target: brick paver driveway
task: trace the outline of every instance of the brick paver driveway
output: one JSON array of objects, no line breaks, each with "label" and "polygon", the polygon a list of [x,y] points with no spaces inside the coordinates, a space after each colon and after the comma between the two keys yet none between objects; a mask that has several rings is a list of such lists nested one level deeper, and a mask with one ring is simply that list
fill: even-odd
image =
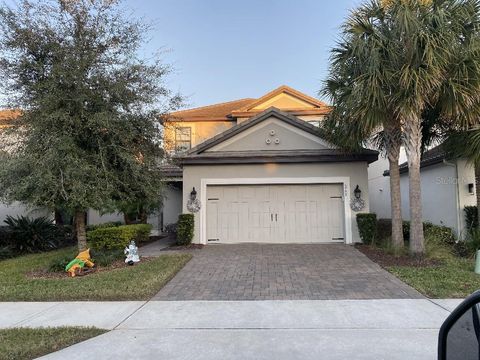
[{"label": "brick paver driveway", "polygon": [[210,245],[195,253],[193,258],[152,300],[264,300],[309,299],[375,299],[398,298],[422,298],[420,294],[374,263],[352,246],[332,244],[277,244],[273,245],[259,244],[240,244],[236,245]]}]

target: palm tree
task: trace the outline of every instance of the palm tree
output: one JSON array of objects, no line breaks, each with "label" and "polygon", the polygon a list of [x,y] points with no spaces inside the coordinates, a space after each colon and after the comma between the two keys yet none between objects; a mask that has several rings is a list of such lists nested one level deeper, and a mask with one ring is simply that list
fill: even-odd
[{"label": "palm tree", "polygon": [[[326,87],[332,98],[338,114],[345,114],[344,119],[351,124],[356,122],[361,134],[371,134],[381,127],[385,130],[395,129],[395,134],[400,133],[407,155],[409,169],[410,231],[410,251],[412,255],[423,255],[424,247],[420,176],[420,165],[422,149],[424,113],[434,104],[439,116],[430,119],[464,125],[475,122],[479,112],[480,78],[480,60],[478,32],[480,7],[477,0],[374,0],[354,11],[342,29],[342,39],[332,55],[331,74]],[[392,194],[396,194],[395,161],[389,161],[393,169]],[[395,154],[396,148],[386,152]],[[392,203],[393,210],[397,203]]]}]

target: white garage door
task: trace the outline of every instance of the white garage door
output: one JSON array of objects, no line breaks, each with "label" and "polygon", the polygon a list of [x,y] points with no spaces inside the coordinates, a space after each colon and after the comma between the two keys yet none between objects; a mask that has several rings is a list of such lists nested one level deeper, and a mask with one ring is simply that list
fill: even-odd
[{"label": "white garage door", "polygon": [[207,186],[207,242],[231,243],[252,242],[273,243],[344,242],[344,217],[343,186],[339,184],[309,184],[305,185],[263,185]]}]

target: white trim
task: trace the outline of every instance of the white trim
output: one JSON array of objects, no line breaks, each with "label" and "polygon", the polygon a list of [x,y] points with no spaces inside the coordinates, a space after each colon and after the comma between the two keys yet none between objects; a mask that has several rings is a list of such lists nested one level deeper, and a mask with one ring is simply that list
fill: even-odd
[{"label": "white trim", "polygon": [[200,212],[200,243],[205,245],[207,244],[206,223],[207,185],[249,185],[262,184],[264,185],[275,184],[342,184],[344,189],[345,226],[345,244],[353,244],[352,231],[352,212],[350,208],[350,177],[312,177],[290,178],[282,178],[276,177],[272,178],[211,178],[201,178],[201,192],[200,194],[202,206]]}]

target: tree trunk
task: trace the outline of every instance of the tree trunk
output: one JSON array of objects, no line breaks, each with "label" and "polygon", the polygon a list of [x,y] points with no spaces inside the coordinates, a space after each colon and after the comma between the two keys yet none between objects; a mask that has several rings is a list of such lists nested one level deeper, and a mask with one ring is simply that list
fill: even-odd
[{"label": "tree trunk", "polygon": [[421,176],[420,171],[422,131],[421,122],[418,117],[412,117],[404,123],[405,142],[405,146],[407,154],[409,171],[409,185],[410,219],[410,241],[409,248],[411,256],[420,257],[424,255],[425,249],[423,227],[422,205],[421,188]]},{"label": "tree trunk", "polygon": [[139,217],[141,225],[142,224],[147,224],[148,219],[148,215],[144,208],[142,207],[141,206],[139,213]]},{"label": "tree trunk", "polygon": [[129,215],[130,214],[124,213],[124,219],[125,225],[129,225],[133,223],[132,222]]},{"label": "tree trunk", "polygon": [[59,209],[55,209],[54,211],[54,215],[55,223],[57,226],[63,226],[64,224],[64,222],[61,211]]},{"label": "tree trunk", "polygon": [[392,243],[395,254],[399,254],[404,247],[403,228],[403,223],[401,203],[400,173],[399,170],[398,157],[396,161],[390,161],[390,185],[391,207],[392,231]]},{"label": "tree trunk", "polygon": [[391,212],[392,228],[392,244],[395,254],[399,254],[404,247],[403,228],[403,224],[401,202],[401,193],[400,180],[399,163],[401,144],[401,132],[397,129],[391,129],[385,128],[387,157],[389,161],[390,181]]},{"label": "tree trunk", "polygon": [[79,252],[80,252],[87,249],[86,229],[85,218],[85,212],[78,209],[75,213],[75,230]]}]

